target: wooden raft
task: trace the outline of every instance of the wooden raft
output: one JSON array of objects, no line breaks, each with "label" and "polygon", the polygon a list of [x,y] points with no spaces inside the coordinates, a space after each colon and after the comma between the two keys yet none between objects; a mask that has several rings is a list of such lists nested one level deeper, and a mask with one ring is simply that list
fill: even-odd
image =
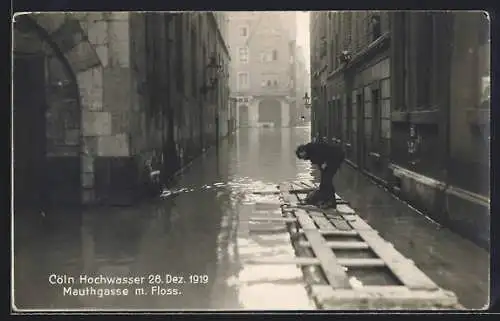
[{"label": "wooden raft", "polygon": [[[300,235],[307,239],[295,242],[294,246],[311,249],[315,257],[303,257],[252,259],[251,264],[273,264],[282,265],[293,264],[299,266],[319,266],[324,274],[327,284],[323,285],[306,285],[310,294],[320,309],[348,310],[373,309],[462,309],[455,294],[440,288],[418,268],[415,264],[400,253],[363,220],[337,195],[337,210],[323,210],[310,206],[301,206],[300,202],[315,186],[302,182],[283,184],[278,187],[282,204],[283,217],[270,219],[274,221],[279,220],[287,225],[291,234]],[[353,285],[348,274],[351,268],[371,270],[385,268],[396,278],[400,285]],[[342,250],[369,250],[377,257],[373,258],[338,258],[335,253]],[[327,241],[326,236],[342,236],[359,239],[346,241]]]}]

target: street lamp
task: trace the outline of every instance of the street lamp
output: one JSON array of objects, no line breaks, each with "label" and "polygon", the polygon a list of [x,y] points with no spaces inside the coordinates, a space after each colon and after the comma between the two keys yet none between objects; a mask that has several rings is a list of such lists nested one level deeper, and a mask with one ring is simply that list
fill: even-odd
[{"label": "street lamp", "polygon": [[304,101],[304,105],[306,109],[309,109],[311,107],[310,98],[307,92],[304,95],[303,99]]},{"label": "street lamp", "polygon": [[205,94],[210,90],[214,90],[219,80],[219,78],[223,77],[226,78],[226,74],[222,65],[218,63],[216,57],[214,56],[210,58],[210,62],[209,63],[206,67],[207,70],[209,75],[208,84],[203,85],[202,89],[201,87],[201,91],[204,95]]}]

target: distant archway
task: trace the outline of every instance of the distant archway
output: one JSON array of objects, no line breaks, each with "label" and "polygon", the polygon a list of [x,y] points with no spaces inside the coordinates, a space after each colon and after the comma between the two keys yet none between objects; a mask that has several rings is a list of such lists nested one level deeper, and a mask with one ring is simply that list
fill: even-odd
[{"label": "distant archway", "polygon": [[248,127],[249,125],[249,115],[248,106],[246,105],[240,105],[239,108],[239,127]]},{"label": "distant archway", "polygon": [[279,100],[273,99],[263,99],[259,104],[259,122],[266,123],[273,123],[275,127],[281,127],[282,125],[281,104]]}]

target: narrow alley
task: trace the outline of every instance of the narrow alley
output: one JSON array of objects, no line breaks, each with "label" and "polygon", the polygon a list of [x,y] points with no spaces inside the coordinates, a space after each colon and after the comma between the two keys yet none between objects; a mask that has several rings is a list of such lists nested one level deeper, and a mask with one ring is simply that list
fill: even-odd
[{"label": "narrow alley", "polygon": [[[488,308],[490,301],[490,94],[491,88],[489,14],[482,11],[365,11],[289,11],[21,12],[12,16],[13,53],[12,58],[12,233],[11,306],[12,312],[86,310],[374,310],[455,310]],[[304,201],[321,181],[320,202]]]},{"label": "narrow alley", "polygon": [[[311,130],[306,127],[277,129],[242,129],[233,137],[222,142],[219,150],[212,149],[199,159],[181,176],[170,190],[171,195],[133,207],[111,207],[89,210],[82,213],[60,213],[44,221],[42,217],[30,231],[25,226],[16,231],[15,266],[15,304],[20,309],[69,309],[73,308],[136,309],[258,309],[259,305],[269,308],[270,302],[261,302],[232,280],[237,279],[240,266],[236,243],[246,241],[237,238],[238,221],[248,212],[248,207],[259,200],[250,191],[269,189],[283,182],[298,179],[315,181],[309,164],[295,159],[294,150],[297,145],[309,140]],[[465,308],[480,308],[488,303],[489,277],[489,254],[469,241],[438,225],[400,201],[345,164],[337,177],[338,192],[372,226],[440,286],[456,293]],[[196,275],[207,281],[181,286],[182,295],[114,296],[101,298],[63,295],[63,285],[51,285],[48,280],[49,275],[82,275],[141,276],[178,273]]]}]

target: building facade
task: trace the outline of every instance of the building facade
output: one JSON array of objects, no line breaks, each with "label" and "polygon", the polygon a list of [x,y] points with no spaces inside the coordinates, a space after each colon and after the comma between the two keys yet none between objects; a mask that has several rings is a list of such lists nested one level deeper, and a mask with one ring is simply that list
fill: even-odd
[{"label": "building facade", "polygon": [[104,13],[51,13],[22,15],[15,17],[13,41],[14,45],[14,95],[15,197],[20,205],[30,203],[33,198],[51,204],[69,203],[74,204],[104,202],[114,203],[127,202],[138,197],[158,174],[164,181],[209,147],[216,144],[228,131],[229,100],[228,71],[230,59],[226,41],[227,21],[221,13],[169,13],[141,14],[118,12]]},{"label": "building facade", "polygon": [[343,143],[349,163],[390,188],[411,203],[431,214],[434,218],[468,232],[481,242],[489,242],[489,84],[490,80],[488,19],[484,13],[430,12],[392,12],[367,11],[363,12],[315,12],[311,18],[311,77],[313,97],[313,133]]},{"label": "building facade", "polygon": [[304,48],[300,46],[297,46],[296,51],[295,69],[296,71],[296,86],[295,90],[296,104],[296,112],[295,119],[298,121],[297,124],[301,123],[303,118],[305,122],[310,122],[310,110],[306,107],[304,99],[305,94],[310,95],[310,75],[308,71],[308,67],[306,63],[306,59],[304,53]]},{"label": "building facade", "polygon": [[294,12],[249,12],[233,12],[229,14],[229,41],[233,58],[231,70],[231,92],[236,102],[237,119],[239,127],[257,127],[262,126],[287,127],[294,123],[295,89],[295,57],[296,17]]}]

